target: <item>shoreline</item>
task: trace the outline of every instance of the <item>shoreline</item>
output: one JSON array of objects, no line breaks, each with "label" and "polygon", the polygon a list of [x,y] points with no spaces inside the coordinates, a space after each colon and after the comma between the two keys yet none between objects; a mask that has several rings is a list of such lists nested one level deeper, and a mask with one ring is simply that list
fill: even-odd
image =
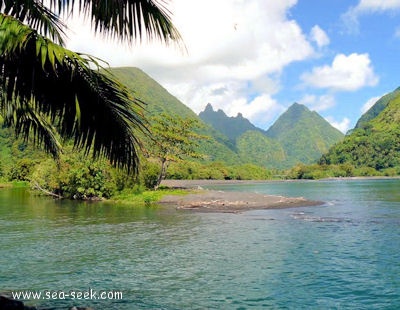
[{"label": "shoreline", "polygon": [[158,203],[162,205],[172,206],[179,210],[187,210],[199,212],[230,213],[238,213],[253,210],[276,209],[302,207],[323,205],[325,202],[305,199],[304,197],[287,197],[276,195],[268,195],[249,192],[239,192],[217,190],[203,189],[202,186],[237,184],[249,184],[264,183],[267,181],[215,180],[166,180],[161,184],[164,186],[187,189],[191,192],[184,196],[168,195],[164,196]]},{"label": "shoreline", "polygon": [[191,189],[206,186],[226,185],[245,184],[243,185],[250,184],[275,183],[278,182],[308,182],[331,181],[362,180],[385,180],[400,179],[400,176],[355,176],[353,177],[333,177],[318,179],[277,179],[255,180],[219,180],[215,179],[207,180],[209,179],[187,180],[174,180],[170,179],[162,181],[161,185],[174,188]]}]

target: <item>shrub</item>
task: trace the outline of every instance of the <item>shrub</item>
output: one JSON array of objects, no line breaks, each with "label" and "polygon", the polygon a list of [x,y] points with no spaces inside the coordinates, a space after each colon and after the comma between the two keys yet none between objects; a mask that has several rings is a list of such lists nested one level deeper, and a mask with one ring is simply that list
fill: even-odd
[{"label": "shrub", "polygon": [[15,180],[20,181],[27,181],[29,180],[34,166],[35,166],[36,162],[28,158],[24,158],[19,160],[13,166],[9,172],[9,180],[11,181]]}]

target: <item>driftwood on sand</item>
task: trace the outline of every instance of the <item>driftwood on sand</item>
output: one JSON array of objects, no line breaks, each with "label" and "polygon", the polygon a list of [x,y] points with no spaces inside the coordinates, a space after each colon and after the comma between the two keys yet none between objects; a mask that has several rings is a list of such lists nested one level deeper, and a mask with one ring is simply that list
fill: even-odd
[{"label": "driftwood on sand", "polygon": [[206,212],[224,212],[235,213],[249,210],[264,209],[274,209],[321,205],[323,202],[309,200],[302,197],[286,197],[274,195],[267,195],[250,192],[224,191],[216,190],[207,190],[200,188],[200,184],[205,186],[204,182],[197,181],[187,182],[167,181],[164,185],[183,188],[192,188],[192,192],[186,195],[182,196],[169,195],[164,197],[160,202],[162,204],[174,206],[178,209]]}]

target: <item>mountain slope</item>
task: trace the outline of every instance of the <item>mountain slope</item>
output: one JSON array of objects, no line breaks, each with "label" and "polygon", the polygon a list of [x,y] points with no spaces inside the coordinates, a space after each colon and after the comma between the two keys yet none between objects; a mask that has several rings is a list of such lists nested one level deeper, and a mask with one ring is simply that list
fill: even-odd
[{"label": "mountain slope", "polygon": [[189,108],[172,95],[156,81],[140,69],[132,67],[123,67],[119,68],[111,68],[110,71],[137,97],[146,103],[145,112],[146,119],[158,115],[162,113],[166,113],[172,115],[176,115],[183,118],[191,118],[197,120],[204,126],[200,133],[211,138],[200,142],[200,153],[208,154],[208,159],[212,161],[222,161],[229,164],[237,163],[240,161],[238,156],[233,150],[228,147],[229,145],[233,148],[231,144],[226,137],[201,121],[201,119]]},{"label": "mountain slope", "polygon": [[221,110],[215,111],[210,103],[208,103],[204,111],[200,112],[199,116],[204,122],[209,124],[227,137],[233,142],[239,137],[248,131],[255,131],[264,132],[263,130],[258,128],[252,124],[249,120],[243,117],[240,112],[236,117],[229,117]]},{"label": "mountain slope", "polygon": [[251,131],[249,130],[237,139],[237,147],[238,153],[243,162],[250,163],[255,163],[262,166],[270,168],[284,168],[286,167],[285,163],[287,160],[286,154],[279,142],[268,137],[260,131]]},{"label": "mountain slope", "polygon": [[306,106],[295,103],[287,110],[278,119],[267,131],[267,136],[280,142],[286,154],[287,158],[286,166],[291,166],[299,162],[304,163],[311,163],[319,159],[322,154],[328,151],[331,146],[342,139],[344,135],[340,131],[333,127],[323,118],[318,113],[310,111]]},{"label": "mountain slope", "polygon": [[363,123],[362,127],[354,129],[350,135],[346,136],[344,140],[331,148],[328,153],[323,156],[320,160],[322,164],[335,164],[348,163],[358,167],[369,167],[380,170],[397,167],[398,172],[400,172],[400,92],[397,91],[387,103],[385,108],[374,118]]},{"label": "mountain slope", "polygon": [[363,114],[356,124],[355,129],[360,128],[361,128],[367,123],[371,120],[378,116],[387,106],[390,101],[398,96],[399,96],[400,92],[400,87],[399,87],[392,92],[385,95],[378,100],[367,112]]}]

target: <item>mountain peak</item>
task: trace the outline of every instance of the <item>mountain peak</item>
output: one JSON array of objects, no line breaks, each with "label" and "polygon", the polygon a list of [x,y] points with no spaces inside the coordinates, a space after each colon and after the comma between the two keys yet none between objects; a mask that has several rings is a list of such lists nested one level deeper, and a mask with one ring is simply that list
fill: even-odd
[{"label": "mountain peak", "polygon": [[207,104],[205,110],[199,113],[199,117],[206,123],[212,126],[217,130],[222,133],[227,137],[233,142],[235,142],[237,138],[247,131],[251,130],[254,131],[259,131],[265,133],[263,130],[258,128],[252,124],[249,120],[244,117],[242,113],[238,113],[236,117],[228,117],[220,108],[217,112],[213,110],[211,104]]},{"label": "mountain peak", "polygon": [[286,153],[294,160],[292,164],[299,162],[303,162],[308,163],[316,160],[334,144],[343,138],[343,134],[328,122],[316,112],[311,111],[305,106],[294,102],[278,119],[267,131],[268,136],[281,142]]},{"label": "mountain peak", "polygon": [[304,113],[308,113],[312,112],[304,105],[296,102],[289,107],[285,113],[292,114],[297,118],[298,117]]},{"label": "mountain peak", "polygon": [[204,111],[207,112],[214,112],[214,110],[211,104],[209,102],[206,106]]}]

